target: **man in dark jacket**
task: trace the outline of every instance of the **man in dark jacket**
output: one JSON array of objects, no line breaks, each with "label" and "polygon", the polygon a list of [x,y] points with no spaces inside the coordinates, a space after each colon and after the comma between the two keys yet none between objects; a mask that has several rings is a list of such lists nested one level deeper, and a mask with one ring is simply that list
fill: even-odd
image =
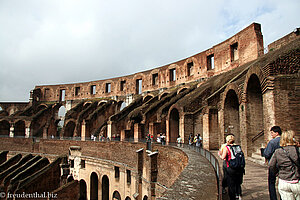
[{"label": "man in dark jacket", "polygon": [[[272,156],[276,149],[278,149],[280,146],[279,141],[280,143],[280,138],[282,131],[281,133],[281,128],[278,126],[274,126],[270,129],[272,139],[269,142],[263,153],[263,155],[268,161],[269,162]],[[277,200],[276,190],[275,188],[276,178],[276,174],[274,174],[269,168],[268,175],[268,183],[270,200]]]}]

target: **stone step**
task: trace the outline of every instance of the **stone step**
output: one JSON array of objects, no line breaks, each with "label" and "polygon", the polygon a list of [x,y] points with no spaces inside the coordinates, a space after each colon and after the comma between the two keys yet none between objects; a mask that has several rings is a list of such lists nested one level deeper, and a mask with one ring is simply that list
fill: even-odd
[{"label": "stone step", "polygon": [[265,162],[265,158],[261,156],[260,152],[261,151],[252,153],[251,157],[246,158],[249,160],[251,160],[251,161],[264,166],[266,165]]}]

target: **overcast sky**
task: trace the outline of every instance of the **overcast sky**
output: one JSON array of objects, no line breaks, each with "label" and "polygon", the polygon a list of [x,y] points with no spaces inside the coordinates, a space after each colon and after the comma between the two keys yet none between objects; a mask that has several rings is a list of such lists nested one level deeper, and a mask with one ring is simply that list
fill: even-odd
[{"label": "overcast sky", "polygon": [[203,51],[225,40],[254,22],[261,23],[265,47],[270,43],[293,31],[296,27],[300,27],[300,0],[225,0],[132,0],[0,0],[0,101],[28,101],[30,91],[37,85],[43,85],[92,81],[122,76],[162,66],[193,55]]}]

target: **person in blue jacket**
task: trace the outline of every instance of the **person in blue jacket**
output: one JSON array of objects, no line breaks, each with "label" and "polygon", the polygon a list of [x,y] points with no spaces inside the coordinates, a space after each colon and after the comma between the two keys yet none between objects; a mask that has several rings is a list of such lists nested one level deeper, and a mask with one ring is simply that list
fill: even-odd
[{"label": "person in blue jacket", "polygon": [[[272,156],[276,149],[278,149],[280,146],[280,137],[282,132],[280,127],[278,126],[273,126],[270,130],[271,136],[272,138],[267,145],[263,152],[263,155],[267,160],[269,162]],[[270,200],[277,200],[276,190],[275,188],[276,178],[276,174],[274,174],[269,168],[268,173],[268,184]]]}]

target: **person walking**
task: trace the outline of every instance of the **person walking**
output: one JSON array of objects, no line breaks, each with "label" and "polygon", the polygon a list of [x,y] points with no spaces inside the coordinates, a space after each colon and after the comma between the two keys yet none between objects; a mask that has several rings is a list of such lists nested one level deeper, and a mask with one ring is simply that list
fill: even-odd
[{"label": "person walking", "polygon": [[[272,156],[276,149],[278,149],[280,146],[280,137],[282,133],[281,128],[278,126],[274,126],[270,129],[270,133],[272,138],[267,145],[263,152],[263,155],[267,160],[269,162]],[[277,200],[276,190],[275,186],[276,180],[276,174],[274,174],[272,170],[269,169],[268,172],[268,184],[269,194],[270,200]]]},{"label": "person walking", "polygon": [[279,179],[278,188],[280,196],[284,200],[300,200],[300,176],[299,169],[300,171],[299,155],[299,151],[294,140],[294,131],[286,131],[281,134],[280,144],[281,148],[278,148],[274,153],[268,165],[273,174],[278,174]]},{"label": "person walking", "polygon": [[225,160],[226,162],[226,171],[227,176],[226,181],[227,179],[228,192],[230,200],[242,199],[241,198],[241,185],[243,181],[243,177],[245,164],[245,160],[240,145],[235,145],[234,143],[235,139],[233,135],[228,135],[226,138],[226,148],[224,148],[222,152],[221,159]]}]

